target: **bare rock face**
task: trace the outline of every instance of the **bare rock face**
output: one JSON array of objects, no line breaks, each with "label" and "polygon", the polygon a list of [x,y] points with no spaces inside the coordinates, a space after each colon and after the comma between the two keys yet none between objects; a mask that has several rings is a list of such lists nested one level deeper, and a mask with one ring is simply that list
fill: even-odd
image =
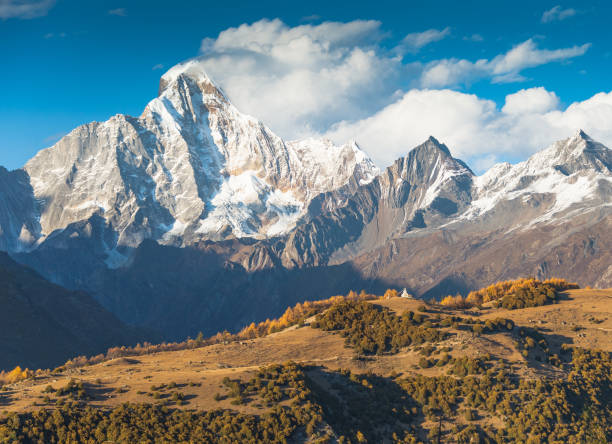
[{"label": "bare rock face", "polygon": [[9,251],[19,251],[34,243],[40,235],[41,228],[38,221],[39,209],[31,188],[28,175],[23,170],[9,171],[0,166],[0,250]]},{"label": "bare rock face", "polygon": [[370,250],[382,245],[387,241],[415,230],[437,227],[459,214],[470,203],[473,172],[462,162],[452,157],[447,147],[432,137],[426,142],[410,151],[406,157],[399,159],[371,182],[356,188],[352,192],[342,189],[322,195],[311,203],[309,210],[310,220],[299,225],[289,236],[282,260],[286,266],[310,264],[341,263],[364,251]]},{"label": "bare rock face", "polygon": [[71,224],[88,219],[94,215],[102,217],[116,233],[116,239],[106,248],[136,247],[145,239],[153,239],[166,244],[189,245],[203,239],[219,240],[234,237],[268,238],[288,233],[305,213],[307,205],[314,196],[343,186],[352,178],[363,184],[371,180],[379,171],[354,142],[339,147],[326,140],[308,140],[286,143],[260,122],[239,112],[216,85],[209,79],[196,62],[188,62],[173,68],[161,78],[159,97],[149,103],[140,117],[117,115],[102,123],[96,122],[77,128],[52,147],[39,153],[24,166],[36,200],[40,203],[40,229],[32,234],[39,243],[56,230],[63,230]]},{"label": "bare rock face", "polygon": [[472,178],[471,199],[458,213],[434,230],[427,227],[397,236],[381,247],[361,252],[353,258],[353,265],[367,276],[382,279],[394,285],[406,285],[419,295],[438,296],[455,291],[466,291],[484,286],[494,281],[534,275],[539,278],[562,277],[574,280],[582,284],[604,288],[612,286],[610,267],[612,257],[612,151],[579,130],[574,136],[556,143],[517,165],[499,164],[481,176]]}]

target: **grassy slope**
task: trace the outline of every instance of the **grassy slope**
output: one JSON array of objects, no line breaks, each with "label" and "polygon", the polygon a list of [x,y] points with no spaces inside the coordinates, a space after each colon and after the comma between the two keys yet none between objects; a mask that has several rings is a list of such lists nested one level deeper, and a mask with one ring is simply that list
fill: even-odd
[{"label": "grassy slope", "polygon": [[[447,369],[435,367],[424,369],[414,368],[422,356],[413,346],[403,349],[398,353],[372,357],[364,361],[355,359],[355,351],[345,346],[345,341],[340,335],[311,328],[296,326],[265,337],[247,341],[213,345],[197,349],[160,353],[132,358],[122,358],[38,379],[15,384],[8,393],[3,409],[10,411],[21,411],[39,408],[43,389],[49,384],[63,387],[72,377],[90,384],[99,395],[89,403],[96,406],[113,406],[126,402],[153,402],[149,394],[138,394],[139,391],[150,393],[150,386],[173,382],[181,383],[196,382],[202,386],[186,386],[183,390],[190,398],[184,408],[194,409],[230,408],[244,412],[257,412],[261,410],[252,405],[231,406],[229,400],[215,401],[214,396],[222,379],[226,376],[245,379],[251,377],[260,366],[292,360],[297,362],[334,370],[341,368],[360,373],[372,372],[386,377],[394,372],[405,376],[418,374],[433,376],[444,374]],[[553,353],[558,353],[562,342],[586,348],[597,348],[612,352],[612,290],[573,290],[559,304],[519,310],[486,309],[474,316],[484,320],[501,316],[513,320],[518,327],[538,327],[550,343]],[[453,335],[438,345],[451,347],[451,355],[476,357],[488,353],[495,358],[504,359],[516,369],[517,374],[528,377],[561,376],[562,371],[553,366],[522,356],[515,346],[512,333],[497,333],[475,336],[468,332],[447,328]],[[423,302],[395,298],[372,303],[386,306],[399,313],[408,310],[416,311]],[[449,310],[439,312],[432,310],[429,315],[456,313]],[[466,318],[472,312],[458,314]]]}]

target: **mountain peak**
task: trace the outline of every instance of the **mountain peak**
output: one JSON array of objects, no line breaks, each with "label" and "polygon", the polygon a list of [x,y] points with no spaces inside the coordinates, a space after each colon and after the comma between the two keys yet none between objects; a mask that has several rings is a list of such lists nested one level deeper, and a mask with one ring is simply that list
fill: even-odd
[{"label": "mountain peak", "polygon": [[430,135],[427,140],[427,142],[429,142],[433,143],[437,145],[443,145],[432,135]]},{"label": "mountain peak", "polygon": [[435,137],[430,135],[426,141],[416,147],[415,146],[415,150],[419,149],[429,151],[433,150],[438,151],[438,150],[443,152],[449,156],[451,155],[448,147],[444,144],[438,141]]},{"label": "mountain peak", "polygon": [[519,169],[524,168],[532,175],[539,175],[548,170],[553,170],[567,176],[577,173],[585,174],[589,172],[610,174],[612,170],[612,151],[602,144],[594,140],[582,130],[578,130],[570,137],[555,142],[545,149],[536,153],[527,160],[516,165]]},{"label": "mountain peak", "polygon": [[590,136],[585,133],[582,129],[578,129],[575,133],[573,137],[575,139],[580,139],[584,140],[589,141],[593,140]]},{"label": "mountain peak", "polygon": [[180,63],[171,68],[161,77],[158,94],[160,96],[173,85],[179,83],[180,79],[192,81],[205,93],[215,95],[227,101],[227,98],[220,88],[207,74],[201,62],[197,59],[193,59],[188,61]]}]

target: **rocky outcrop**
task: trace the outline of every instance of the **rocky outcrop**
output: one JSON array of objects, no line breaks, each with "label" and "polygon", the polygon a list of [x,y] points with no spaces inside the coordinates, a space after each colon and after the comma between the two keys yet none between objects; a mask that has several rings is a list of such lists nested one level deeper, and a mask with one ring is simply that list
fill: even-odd
[{"label": "rocky outcrop", "polygon": [[0,250],[7,251],[21,251],[28,248],[36,242],[40,235],[41,229],[39,222],[39,208],[32,189],[27,173],[22,170],[8,171],[0,166]]},{"label": "rocky outcrop", "polygon": [[410,151],[406,157],[399,159],[370,183],[350,190],[342,189],[322,195],[313,200],[309,208],[310,219],[300,224],[289,236],[282,256],[285,266],[301,266],[311,264],[341,263],[362,252],[370,250],[382,245],[387,241],[415,230],[430,229],[437,227],[461,213],[470,204],[473,173],[463,162],[452,157],[447,147],[432,137],[426,142]]}]

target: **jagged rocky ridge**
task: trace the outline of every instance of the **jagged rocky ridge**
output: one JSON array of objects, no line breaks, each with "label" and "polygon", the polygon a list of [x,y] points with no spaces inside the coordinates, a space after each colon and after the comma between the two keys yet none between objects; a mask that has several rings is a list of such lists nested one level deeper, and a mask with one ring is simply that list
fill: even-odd
[{"label": "jagged rocky ridge", "polygon": [[542,226],[562,226],[578,216],[590,215],[593,223],[608,216],[612,209],[612,151],[579,130],[574,136],[554,144],[517,165],[505,163],[496,165],[481,176],[475,176],[464,163],[452,157],[447,147],[432,138],[415,148],[370,183],[345,196],[342,189],[328,193],[312,201],[309,211],[310,219],[291,233],[283,257],[285,263],[341,263],[382,246],[392,239],[415,238],[427,236],[435,232],[482,234],[492,232],[508,234],[524,232]]},{"label": "jagged rocky ridge", "polygon": [[7,198],[0,203],[8,208],[9,219],[2,222],[4,248],[13,251],[33,249],[54,233],[95,216],[102,218],[114,235],[103,238],[110,266],[119,265],[126,248],[136,247],[145,239],[153,239],[165,244],[188,245],[203,239],[219,240],[234,237],[268,238],[284,234],[293,228],[313,196],[343,186],[351,179],[359,183],[368,183],[379,171],[354,142],[339,147],[325,140],[284,141],[259,121],[240,113],[195,62],[187,62],[172,69],[161,78],[159,97],[149,103],[140,117],[117,115],[102,123],[94,122],[77,128],[50,148],[41,151],[25,165],[14,185],[7,186]]},{"label": "jagged rocky ridge", "polygon": [[562,276],[585,285],[612,286],[612,153],[580,130],[519,164],[498,164],[479,177],[432,137],[380,172],[354,142],[338,147],[325,140],[283,141],[260,122],[239,112],[194,62],[175,67],[162,77],[159,97],[151,102],[139,118],[118,115],[105,122],[80,126],[53,147],[42,151],[19,171],[0,170],[0,247],[48,278],[71,289],[85,289],[125,322],[161,329],[167,339],[180,339],[196,333],[238,328],[249,322],[278,314],[289,304],[359,288],[407,287],[416,295],[433,296],[480,287],[496,280],[529,275],[540,277]]}]

